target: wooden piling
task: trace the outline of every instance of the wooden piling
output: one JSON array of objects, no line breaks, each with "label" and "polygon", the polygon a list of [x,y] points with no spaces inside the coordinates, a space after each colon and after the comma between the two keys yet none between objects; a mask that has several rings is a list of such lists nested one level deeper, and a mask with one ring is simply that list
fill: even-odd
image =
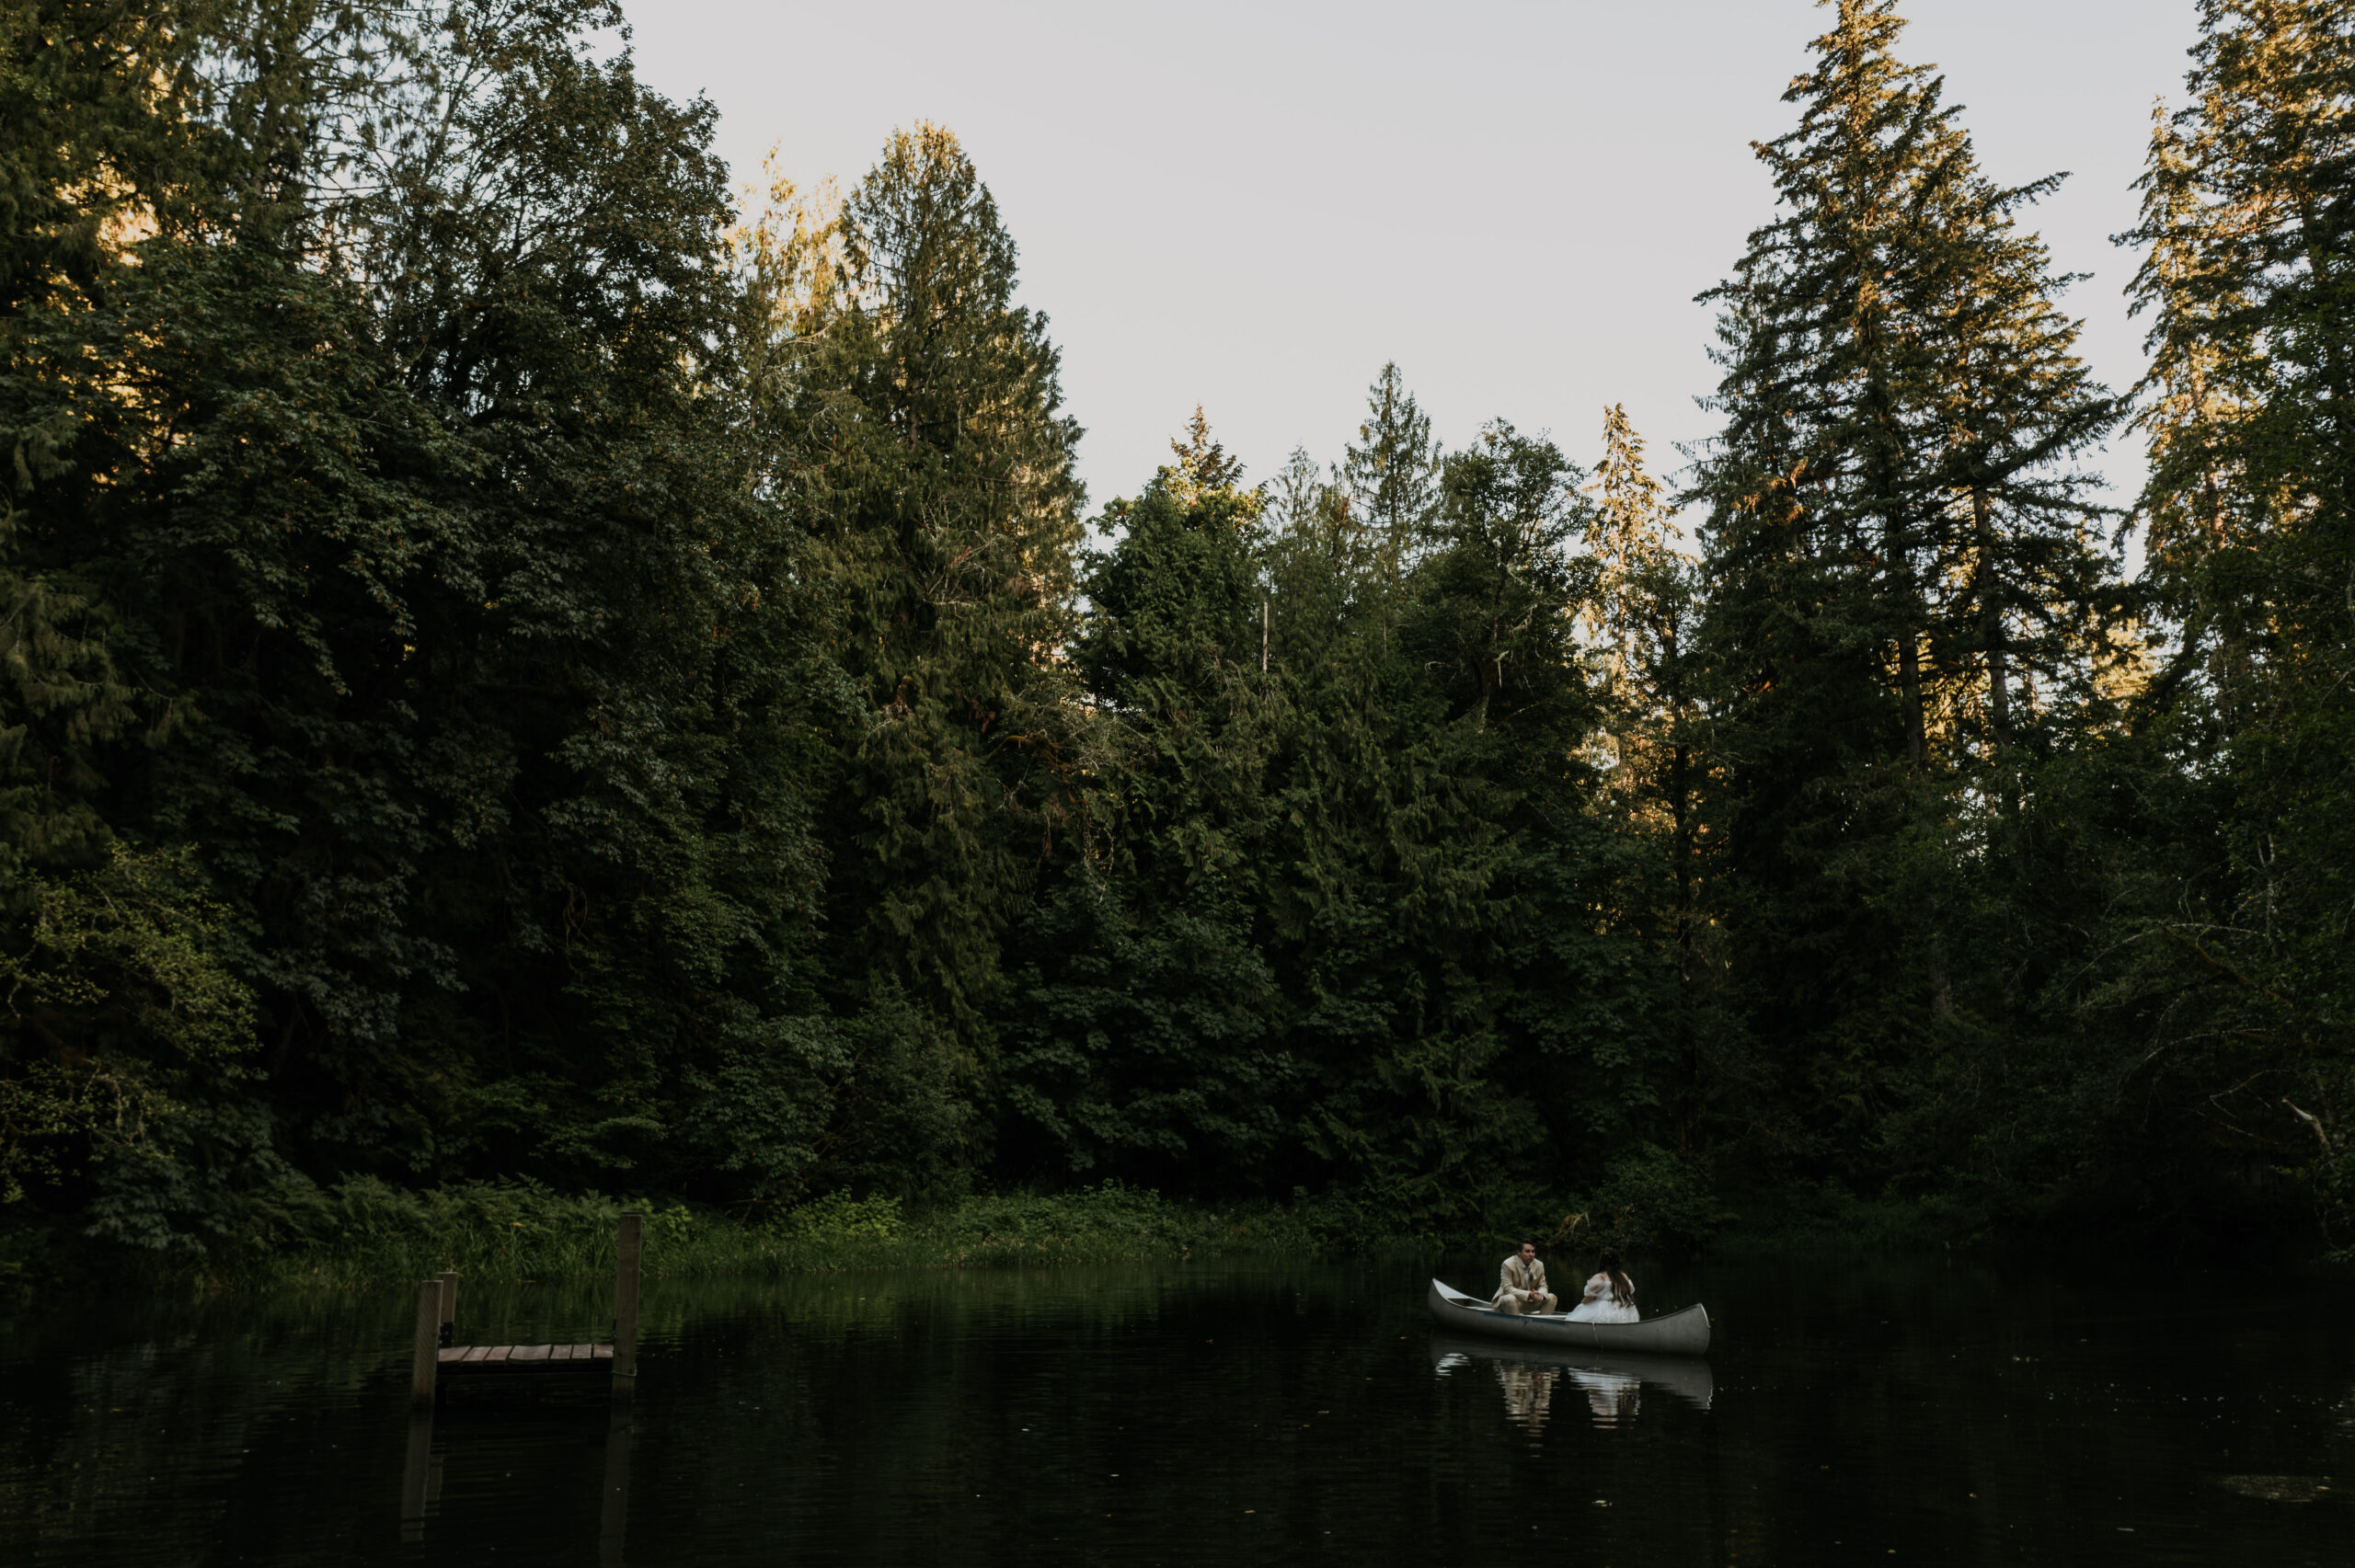
[{"label": "wooden piling", "polygon": [[630,1410],[618,1402],[611,1407],[600,1522],[600,1568],[623,1568],[626,1531],[630,1459]]},{"label": "wooden piling", "polygon": [[455,1322],[455,1308],[458,1276],[455,1272],[442,1272],[432,1277],[441,1285],[440,1313],[440,1325],[442,1331],[442,1343],[449,1344],[454,1336],[450,1332]]},{"label": "wooden piling", "polygon": [[401,1508],[402,1539],[412,1543],[422,1540],[424,1521],[433,1496],[431,1455],[432,1413],[430,1407],[411,1413],[402,1481]]},{"label": "wooden piling", "polygon": [[616,1398],[627,1398],[634,1391],[639,1299],[639,1280],[643,1243],[643,1215],[637,1211],[625,1211],[619,1220],[613,1367],[613,1391]]},{"label": "wooden piling", "polygon": [[412,1399],[414,1403],[431,1407],[436,1397],[443,1287],[440,1280],[430,1278],[422,1282],[419,1294],[412,1368]]}]

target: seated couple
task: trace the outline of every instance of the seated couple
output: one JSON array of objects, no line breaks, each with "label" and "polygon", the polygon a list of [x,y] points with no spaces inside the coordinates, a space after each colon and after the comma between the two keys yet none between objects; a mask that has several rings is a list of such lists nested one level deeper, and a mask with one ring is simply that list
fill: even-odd
[{"label": "seated couple", "polygon": [[[1545,1266],[1536,1257],[1536,1241],[1524,1238],[1516,1253],[1502,1261],[1499,1287],[1492,1304],[1498,1311],[1512,1315],[1556,1313],[1558,1299],[1546,1288]],[[1632,1322],[1639,1320],[1633,1284],[1623,1269],[1617,1250],[1606,1247],[1600,1254],[1600,1270],[1586,1282],[1581,1301],[1567,1314],[1572,1322]]]}]

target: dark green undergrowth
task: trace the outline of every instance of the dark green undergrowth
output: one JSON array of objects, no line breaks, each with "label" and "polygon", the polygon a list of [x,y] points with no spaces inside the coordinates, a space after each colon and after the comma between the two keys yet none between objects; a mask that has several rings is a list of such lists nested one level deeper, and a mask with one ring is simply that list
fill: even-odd
[{"label": "dark green undergrowth", "polygon": [[971,1195],[927,1203],[838,1192],[787,1208],[746,1212],[657,1198],[564,1192],[530,1180],[483,1181],[410,1190],[364,1176],[297,1191],[299,1198],[258,1209],[203,1251],[151,1252],[94,1238],[68,1219],[27,1219],[0,1231],[0,1286],[132,1281],[155,1286],[342,1288],[412,1279],[447,1269],[477,1279],[549,1280],[602,1277],[615,1267],[618,1216],[631,1208],[647,1216],[645,1267],[652,1276],[695,1277],[872,1268],[982,1266],[1174,1257],[1292,1249],[1327,1254],[1497,1241],[1532,1232],[1559,1244],[1688,1248],[1706,1243],[1723,1224],[1727,1211],[1683,1168],[1639,1154],[1614,1165],[1611,1179],[1585,1196],[1504,1187],[1442,1212],[1382,1192],[1296,1193],[1292,1202],[1193,1203],[1114,1182],[1057,1194]]},{"label": "dark green undergrowth", "polygon": [[1869,1196],[1822,1185],[1762,1186],[1729,1202],[1717,1248],[1736,1255],[1755,1251],[1822,1248],[1902,1251],[1910,1248],[1967,1245],[1985,1241],[2005,1229],[1986,1208],[1942,1196]]},{"label": "dark green undergrowth", "polygon": [[204,1260],[142,1254],[119,1247],[96,1247],[53,1228],[23,1227],[0,1239],[0,1279],[140,1278],[239,1288],[353,1287],[414,1278],[448,1269],[474,1278],[555,1280],[606,1275],[615,1267],[618,1217],[626,1208],[647,1215],[645,1268],[650,1276],[681,1277],[869,1268],[1107,1261],[1314,1245],[1317,1238],[1301,1213],[1268,1205],[1215,1207],[1170,1201],[1155,1192],[1109,1184],[1059,1195],[973,1196],[927,1206],[839,1193],[755,1219],[676,1201],[562,1193],[531,1181],[484,1182],[411,1191],[362,1176],[323,1190],[301,1215],[276,1217],[275,1236],[226,1246]]},{"label": "dark green undergrowth", "polygon": [[[563,1192],[529,1180],[486,1181],[408,1190],[365,1176],[312,1191],[304,1203],[273,1210],[201,1255],[146,1251],[93,1238],[69,1220],[24,1216],[0,1230],[0,1289],[97,1286],[202,1290],[347,1289],[408,1281],[448,1269],[477,1281],[595,1281],[615,1268],[618,1217],[627,1208],[647,1216],[645,1270],[653,1277],[688,1278],[894,1268],[948,1268],[1138,1260],[1286,1250],[1325,1255],[1499,1244],[1531,1234],[1552,1254],[1613,1244],[1646,1253],[1709,1251],[1734,1257],[1777,1250],[1965,1248],[2050,1228],[1943,1196],[1863,1196],[1826,1185],[1709,1185],[1693,1166],[1648,1149],[1614,1162],[1605,1180],[1583,1195],[1503,1186],[1443,1215],[1373,1192],[1296,1193],[1292,1202],[1193,1203],[1114,1182],[1059,1194],[971,1195],[925,1203],[836,1192],[791,1207],[751,1214],[676,1201]],[[2114,1224],[2098,1229],[2120,1247],[2138,1244]]]}]

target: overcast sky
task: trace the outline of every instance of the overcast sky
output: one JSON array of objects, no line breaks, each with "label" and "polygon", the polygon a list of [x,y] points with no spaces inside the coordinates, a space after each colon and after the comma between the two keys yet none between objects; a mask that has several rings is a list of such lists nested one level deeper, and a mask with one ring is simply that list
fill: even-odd
[{"label": "overcast sky", "polygon": [[[790,6],[739,0],[629,0],[642,77],[671,96],[708,95],[720,109],[719,148],[749,182],[770,146],[794,178],[861,176],[891,130],[927,118],[954,129],[994,191],[1021,251],[1023,302],[1050,315],[1070,409],[1088,429],[1080,455],[1093,506],[1141,486],[1197,401],[1253,479],[1267,477],[1297,444],[1330,462],[1361,417],[1365,383],[1394,358],[1452,446],[1499,414],[1591,464],[1604,403],[1623,400],[1664,469],[1678,465],[1671,445],[1708,435],[1710,314],[1692,297],[1722,276],[1770,208],[1770,187],[1748,146],[1791,126],[1782,94],[1830,16],[1807,0],[1556,0],[1549,4],[1033,3],[906,0],[889,6]],[[2096,372],[2121,389],[2141,373],[2140,330],[2120,295],[2132,263],[2107,236],[2129,226],[2154,97],[2178,99],[2194,28],[2192,0],[1910,0],[1904,57],[1941,67],[1991,175],[2010,183],[2064,169],[2074,177],[2031,216],[2063,269],[2095,274],[2069,295]],[[2121,447],[2104,463],[2115,482],[2136,483],[2140,459]]]}]

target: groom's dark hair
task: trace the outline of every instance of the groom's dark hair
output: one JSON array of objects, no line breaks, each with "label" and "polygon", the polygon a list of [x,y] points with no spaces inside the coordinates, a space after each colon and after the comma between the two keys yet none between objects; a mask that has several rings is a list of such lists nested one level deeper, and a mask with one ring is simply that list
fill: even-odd
[{"label": "groom's dark hair", "polygon": [[1534,1237],[1523,1237],[1518,1245],[1527,1247],[1535,1250],[1540,1244]]}]

